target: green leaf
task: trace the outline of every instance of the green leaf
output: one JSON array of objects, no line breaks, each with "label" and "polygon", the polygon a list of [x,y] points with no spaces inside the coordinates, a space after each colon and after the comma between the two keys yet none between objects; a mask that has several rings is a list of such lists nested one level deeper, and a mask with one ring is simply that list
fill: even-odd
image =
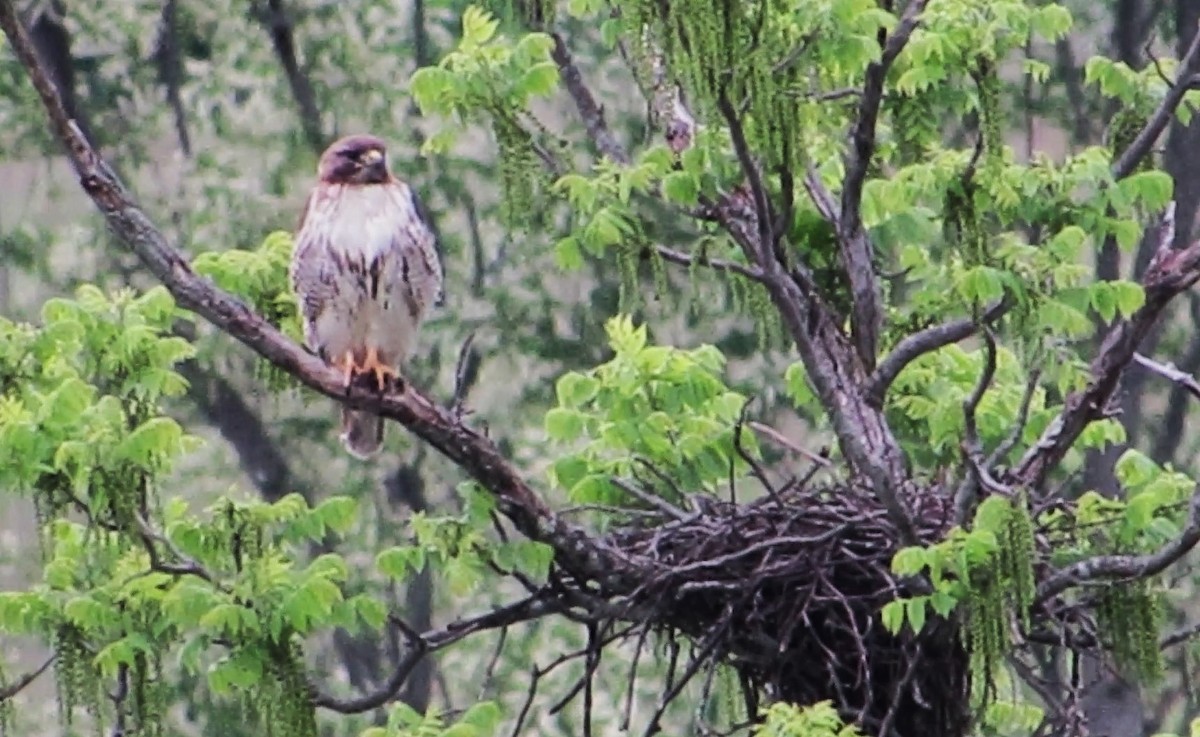
[{"label": "green leaf", "polygon": [[1121,280],[1108,283],[1113,292],[1118,310],[1122,316],[1129,317],[1142,307],[1145,303],[1145,292],[1141,284],[1125,280]]},{"label": "green leaf", "polygon": [[929,597],[929,602],[935,613],[944,618],[948,618],[956,607],[958,602],[952,595],[947,592],[942,590],[937,590]]},{"label": "green leaf", "polygon": [[1123,179],[1118,184],[1119,189],[1129,197],[1139,199],[1148,209],[1155,210],[1161,209],[1172,199],[1174,182],[1171,176],[1165,171],[1153,169],[1134,173]]},{"label": "green leaf", "polygon": [[669,173],[663,180],[663,193],[668,200],[685,206],[692,206],[698,202],[699,194],[699,187],[696,177],[687,171],[677,171]]},{"label": "green leaf", "polygon": [[476,6],[472,5],[467,7],[463,14],[462,21],[462,38],[460,43],[464,46],[483,45],[493,38],[500,24],[490,14]]},{"label": "green leaf", "polygon": [[904,624],[906,602],[902,599],[898,599],[889,602],[882,607],[881,617],[883,625],[891,634],[898,635]]},{"label": "green leaf", "polygon": [[474,704],[464,713],[459,722],[473,727],[482,735],[489,735],[493,733],[500,721],[502,714],[499,706],[494,701],[485,701]]},{"label": "green leaf", "polygon": [[518,92],[523,96],[536,97],[544,97],[553,94],[557,87],[559,80],[559,70],[554,61],[543,61],[534,65],[525,71],[517,87]]},{"label": "green leaf", "polygon": [[555,246],[555,258],[557,266],[564,271],[577,271],[584,265],[584,259],[577,238],[573,236],[568,236],[559,240]]},{"label": "green leaf", "polygon": [[544,422],[545,433],[550,439],[562,442],[569,442],[575,440],[582,434],[584,427],[584,416],[576,410],[559,407],[551,409],[546,415]]},{"label": "green leaf", "polygon": [[928,597],[922,596],[918,596],[908,600],[906,603],[906,612],[908,621],[914,633],[919,633],[925,624],[926,618],[926,605]]},{"label": "green leaf", "polygon": [[910,576],[918,574],[925,568],[929,551],[923,547],[915,546],[910,546],[897,551],[892,560],[891,568],[894,573],[901,576]]},{"label": "green leaf", "polygon": [[577,372],[569,372],[560,377],[556,384],[556,395],[560,405],[569,408],[577,408],[590,401],[594,398],[599,390],[600,382],[593,376]]}]

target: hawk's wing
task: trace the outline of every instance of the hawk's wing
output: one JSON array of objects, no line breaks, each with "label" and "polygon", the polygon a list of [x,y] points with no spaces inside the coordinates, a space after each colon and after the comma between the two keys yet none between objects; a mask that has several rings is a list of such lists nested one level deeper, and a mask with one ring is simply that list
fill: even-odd
[{"label": "hawk's wing", "polygon": [[428,232],[424,237],[418,239],[425,263],[426,270],[432,281],[436,282],[436,291],[432,299],[432,305],[439,306],[445,302],[444,280],[444,251],[436,225],[416,191],[409,185],[408,190],[414,210],[418,218],[425,226]]},{"label": "hawk's wing", "polygon": [[309,349],[319,353],[321,346],[314,331],[316,322],[337,291],[336,276],[328,255],[328,228],[318,224],[310,222],[310,218],[325,218],[324,208],[314,206],[314,200],[327,194],[318,186],[306,200],[298,225],[290,271],[292,286],[298,300],[305,341]]}]

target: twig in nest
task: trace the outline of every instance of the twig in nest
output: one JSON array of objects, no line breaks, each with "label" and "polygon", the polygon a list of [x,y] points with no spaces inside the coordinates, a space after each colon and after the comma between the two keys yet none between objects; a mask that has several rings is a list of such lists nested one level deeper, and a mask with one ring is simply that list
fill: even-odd
[{"label": "twig in nest", "polygon": [[775,428],[757,421],[748,421],[748,426],[773,441],[780,446],[804,457],[823,468],[830,468],[833,464],[828,458],[805,448],[799,445],[785,436]]},{"label": "twig in nest", "polygon": [[[769,479],[766,472],[754,457],[746,450],[742,441],[744,428],[747,423],[747,415],[750,403],[755,399],[751,396],[742,406],[737,424],[734,429],[734,447],[739,456],[748,464],[754,476],[762,485],[778,506],[783,507],[783,503],[774,485]],[[731,493],[730,504],[735,503]]]},{"label": "twig in nest", "polygon": [[635,485],[617,477],[610,479],[614,485],[666,515],[678,519],[683,519],[687,516],[682,510],[658,496],[644,492]]}]

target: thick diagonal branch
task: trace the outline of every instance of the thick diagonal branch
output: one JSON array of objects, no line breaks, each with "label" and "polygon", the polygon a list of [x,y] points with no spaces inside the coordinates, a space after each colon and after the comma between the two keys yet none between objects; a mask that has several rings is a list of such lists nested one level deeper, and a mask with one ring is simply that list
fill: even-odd
[{"label": "thick diagonal branch", "polygon": [[1039,488],[1089,424],[1104,417],[1124,371],[1131,362],[1143,338],[1148,335],[1171,299],[1192,286],[1200,277],[1200,241],[1182,250],[1173,250],[1174,230],[1174,205],[1170,204],[1158,226],[1156,237],[1158,248],[1142,279],[1145,296],[1145,304],[1129,318],[1116,323],[1104,338],[1098,354],[1091,363],[1091,378],[1086,387],[1069,395],[1060,414],[1047,428],[1037,443],[1029,449],[1015,470],[1016,477],[1032,488]]},{"label": "thick diagonal branch", "polygon": [[356,409],[367,409],[400,423],[449,458],[498,499],[498,507],[525,536],[553,545],[559,565],[605,584],[619,582],[623,570],[611,555],[582,529],[557,517],[488,438],[460,421],[410,386],[404,393],[382,396],[361,388],[345,389],[338,373],[288,339],[282,333],[240,301],[195,272],[184,255],[171,245],[120,185],[68,116],[56,89],[41,66],[11,0],[0,0],[0,25],[25,69],[46,109],[52,131],[63,144],[84,189],[104,217],[111,230],[167,288],[180,306],[197,314],[295,378],[305,386]]}]

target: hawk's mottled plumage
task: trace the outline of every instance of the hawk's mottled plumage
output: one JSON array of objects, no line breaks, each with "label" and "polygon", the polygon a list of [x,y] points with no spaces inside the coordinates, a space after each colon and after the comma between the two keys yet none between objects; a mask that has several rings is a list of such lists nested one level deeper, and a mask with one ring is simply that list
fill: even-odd
[{"label": "hawk's mottled plumage", "polygon": [[[435,235],[415,193],[389,172],[384,141],[369,135],[354,135],[337,140],[322,154],[318,167],[318,182],[308,199],[300,222],[291,268],[292,283],[298,299],[306,342],[322,359],[344,371],[347,387],[359,374],[372,374],[382,392],[410,351],[428,308],[442,299],[443,269]],[[379,450],[383,435],[382,419],[374,414],[343,409],[341,438],[349,453],[364,459]]]}]

